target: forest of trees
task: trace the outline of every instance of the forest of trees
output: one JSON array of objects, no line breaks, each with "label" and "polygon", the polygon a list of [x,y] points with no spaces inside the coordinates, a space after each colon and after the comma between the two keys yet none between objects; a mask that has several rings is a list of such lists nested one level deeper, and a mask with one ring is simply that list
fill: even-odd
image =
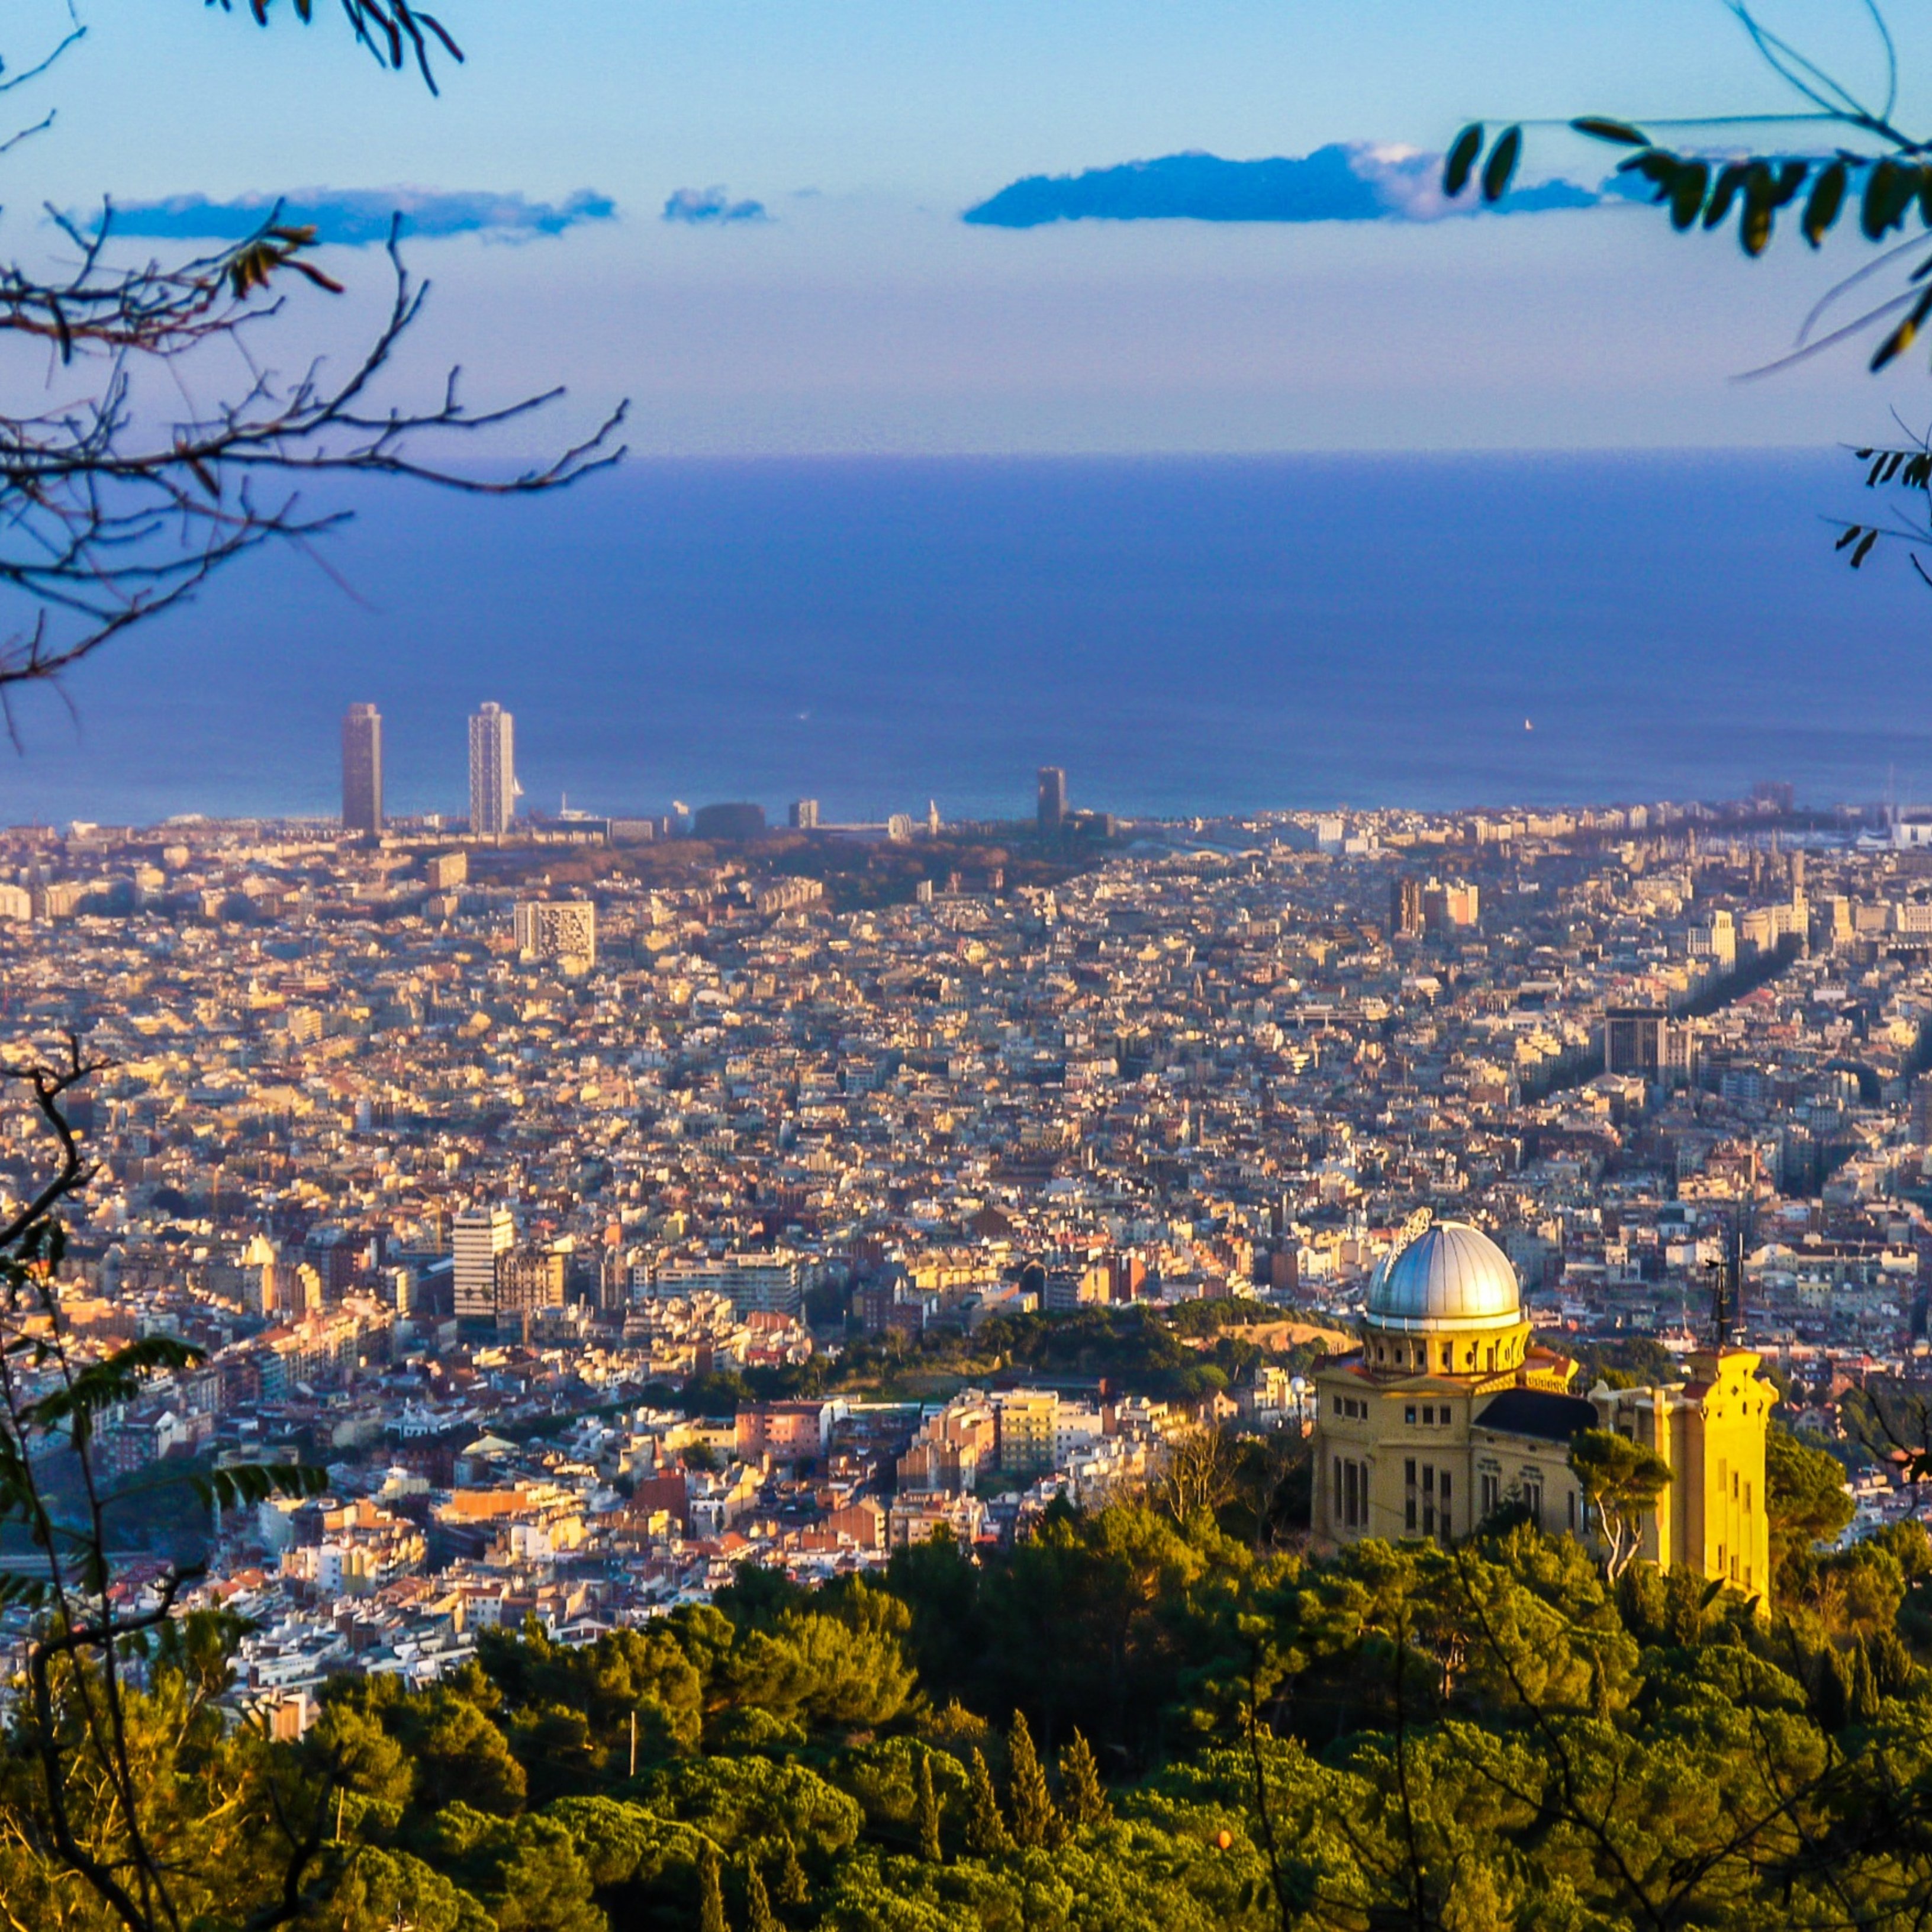
[{"label": "forest of trees", "polygon": [[[122,1698],[141,1808],[138,1848],[92,1763],[72,1674],[53,1676],[48,1732],[16,1703],[0,1766],[0,1921],[16,1932],[154,1924],[213,1929],[284,1924],[350,1932],[774,1931],[775,1928],[1420,1928],[1920,1924],[1932,1905],[1932,1544],[1916,1522],[1832,1550],[1850,1508],[1837,1464],[1785,1436],[1772,1458],[1778,1575],[1768,1607],[1637,1564],[1612,1587],[1576,1542],[1510,1527],[1458,1549],[1373,1542],[1322,1560],[1277,1550],[1246,1501],[1191,1510],[1173,1493],[1082,1514],[1058,1506],[1034,1538],[979,1562],[943,1541],[901,1552],[884,1575],[809,1591],[752,1568],[715,1602],[570,1648],[536,1631],[479,1634],[476,1662],[434,1688],[353,1675],[328,1682],[307,1736],[278,1742],[223,1703],[236,1629],[217,1612],[178,1618],[146,1637]],[[60,1744],[64,1820],[76,1850],[128,1880],[134,1920],[82,1874],[49,1810],[47,1736]]]}]

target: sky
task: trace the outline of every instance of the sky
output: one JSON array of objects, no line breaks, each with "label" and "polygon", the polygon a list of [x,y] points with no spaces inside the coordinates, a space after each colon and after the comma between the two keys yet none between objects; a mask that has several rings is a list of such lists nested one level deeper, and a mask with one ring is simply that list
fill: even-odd
[{"label": "sky", "polygon": [[[1660,215],[1623,205],[1436,218],[1432,157],[1468,118],[1745,112],[1786,105],[1719,0],[1487,0],[1458,8],[1376,0],[636,0],[446,1],[442,16],[470,56],[434,98],[355,50],[327,0],[308,29],[278,0],[268,29],[195,0],[81,0],[87,37],[47,76],[6,98],[22,123],[56,110],[55,125],[4,157],[4,245],[30,256],[58,246],[39,208],[121,206],[131,248],[164,251],[233,227],[278,193],[321,218],[349,296],[297,294],[279,340],[348,350],[385,288],[374,235],[392,202],[410,211],[411,262],[436,288],[406,381],[460,360],[477,400],[562,380],[579,422],[618,396],[632,400],[632,446],[644,454],[1228,452],[1817,444],[1881,433],[1925,382],[1922,368],[1874,382],[1846,356],[1764,382],[1733,379],[1785,348],[1810,300],[1858,259],[1850,242],[1747,263],[1730,240],[1672,236]],[[1220,192],[1194,163],[1062,187],[1050,179],[1190,154],[1302,166],[1216,177],[1298,219],[1196,220],[1168,210]],[[1859,9],[1819,1],[1777,10],[1778,22],[1862,81],[1880,70]],[[1525,178],[1595,194],[1610,153],[1556,131],[1533,138]],[[8,67],[17,72],[58,34],[62,9],[36,0],[8,9]],[[1932,74],[1931,33],[1903,46],[1907,71]],[[1040,219],[1102,204],[1140,218]]]}]

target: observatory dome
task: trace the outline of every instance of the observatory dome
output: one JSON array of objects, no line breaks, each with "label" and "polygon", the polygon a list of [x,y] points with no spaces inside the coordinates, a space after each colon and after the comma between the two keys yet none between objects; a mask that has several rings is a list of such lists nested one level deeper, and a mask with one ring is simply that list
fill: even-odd
[{"label": "observatory dome", "polygon": [[1519,1286],[1514,1266],[1501,1248],[1479,1228],[1463,1222],[1444,1221],[1432,1225],[1380,1267],[1370,1288],[1366,1311],[1366,1323],[1380,1330],[1405,1334],[1478,1334],[1514,1329],[1522,1321]]}]

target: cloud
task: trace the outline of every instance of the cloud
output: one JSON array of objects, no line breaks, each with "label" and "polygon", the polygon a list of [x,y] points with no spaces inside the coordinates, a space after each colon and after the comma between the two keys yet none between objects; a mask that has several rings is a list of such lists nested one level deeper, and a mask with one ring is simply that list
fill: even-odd
[{"label": "cloud", "polygon": [[[1474,202],[1446,202],[1439,190],[1442,157],[1406,148],[1361,143],[1327,145],[1305,156],[1232,161],[1202,152],[1190,152],[1060,176],[1036,176],[1016,182],[964,214],[968,223],[1019,228],[1064,220],[1193,219],[1203,220],[1282,222],[1427,220],[1460,212]],[[1530,212],[1595,206],[1606,200],[1603,192],[1562,179],[1512,190],[1496,207],[1499,212]]]},{"label": "cloud", "polygon": [[664,205],[662,218],[665,220],[697,225],[764,221],[769,218],[764,204],[754,200],[730,200],[727,188],[719,185],[704,189],[681,188],[674,192]]},{"label": "cloud", "polygon": [[288,224],[314,225],[323,242],[357,247],[386,242],[393,214],[401,213],[404,234],[430,237],[476,233],[508,240],[554,235],[582,224],[613,219],[616,208],[611,198],[585,189],[557,203],[528,201],[524,196],[478,191],[440,192],[410,189],[340,190],[316,188],[277,198],[253,194],[221,201],[194,194],[115,205],[112,230],[121,236],[236,241],[255,232],[275,209]]}]

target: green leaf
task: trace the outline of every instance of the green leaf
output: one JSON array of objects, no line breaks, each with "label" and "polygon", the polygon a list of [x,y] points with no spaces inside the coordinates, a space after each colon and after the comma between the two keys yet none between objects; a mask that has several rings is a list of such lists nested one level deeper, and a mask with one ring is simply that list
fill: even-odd
[{"label": "green leaf", "polygon": [[1481,124],[1471,124],[1460,133],[1448,153],[1443,176],[1443,191],[1450,198],[1460,195],[1467,184],[1475,161],[1482,148],[1485,131]]},{"label": "green leaf", "polygon": [[1820,246],[1824,236],[1834,224],[1841,210],[1848,181],[1848,165],[1841,159],[1833,161],[1820,172],[1808,200],[1802,220],[1802,230],[1808,242],[1815,249]]},{"label": "green leaf", "polygon": [[1744,182],[1748,173],[1748,163],[1735,162],[1726,164],[1719,172],[1703,216],[1703,226],[1708,230],[1720,224],[1729,212],[1735,196]]},{"label": "green leaf", "polygon": [[1868,239],[1876,241],[1901,223],[1905,212],[1918,194],[1923,179],[1922,170],[1886,157],[1872,169],[1866,180],[1861,208],[1861,226]]},{"label": "green leaf", "polygon": [[170,1336],[154,1335],[137,1340],[77,1372],[69,1384],[31,1406],[23,1412],[35,1427],[45,1430],[68,1423],[78,1444],[88,1439],[94,1415],[136,1396],[146,1378],[157,1373],[178,1372],[203,1360],[206,1352]]},{"label": "green leaf", "polygon": [[1484,201],[1494,204],[1506,193],[1520,158],[1522,133],[1520,126],[1511,126],[1500,136],[1484,165],[1481,178],[1481,189]]},{"label": "green leaf", "polygon": [[1636,146],[1648,146],[1648,137],[1630,124],[1616,119],[1590,116],[1574,118],[1570,124],[1573,130],[1592,138],[1621,145]]},{"label": "green leaf", "polygon": [[1854,524],[1847,526],[1841,533],[1834,545],[1834,550],[1840,552],[1863,535],[1863,526]]},{"label": "green leaf", "polygon": [[1692,227],[1702,208],[1709,181],[1709,169],[1706,163],[1695,160],[1681,167],[1670,188],[1670,203],[1672,226],[1681,232]]},{"label": "green leaf", "polygon": [[1876,543],[1879,532],[1876,530],[1868,529],[1852,553],[1849,562],[1854,569],[1859,568]]},{"label": "green leaf", "polygon": [[[1911,346],[1928,314],[1932,314],[1932,287],[1924,291],[1905,318],[1885,338],[1873,355],[1868,367],[1875,374]],[[1894,452],[1882,481],[1890,482],[1905,461],[1908,452]]]},{"label": "green leaf", "polygon": [[322,1494],[327,1486],[326,1471],[314,1466],[281,1462],[232,1464],[192,1479],[193,1489],[206,1505],[227,1509],[256,1506],[277,1494],[306,1498]]}]

